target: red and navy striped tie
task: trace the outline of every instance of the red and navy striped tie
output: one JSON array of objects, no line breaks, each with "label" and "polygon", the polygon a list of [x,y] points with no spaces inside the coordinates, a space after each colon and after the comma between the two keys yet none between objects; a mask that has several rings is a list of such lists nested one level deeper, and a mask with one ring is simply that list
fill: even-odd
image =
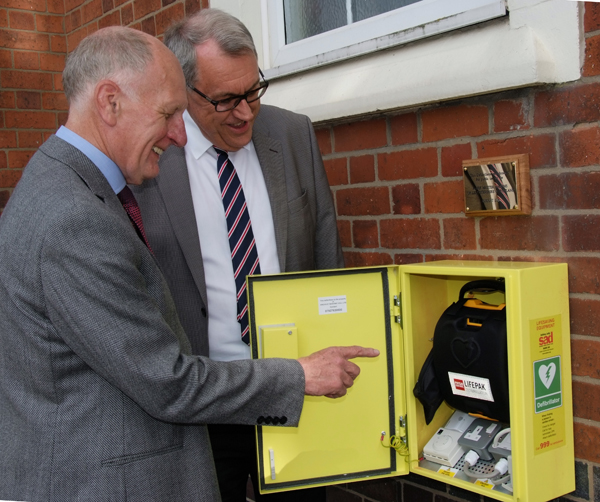
[{"label": "red and navy striped tie", "polygon": [[246,291],[246,275],[260,274],[259,258],[251,225],[250,217],[241,183],[234,167],[230,161],[226,152],[214,147],[218,155],[217,166],[221,194],[228,230],[228,235],[235,281],[237,294],[237,320],[240,324],[242,340],[249,345],[248,309]]}]

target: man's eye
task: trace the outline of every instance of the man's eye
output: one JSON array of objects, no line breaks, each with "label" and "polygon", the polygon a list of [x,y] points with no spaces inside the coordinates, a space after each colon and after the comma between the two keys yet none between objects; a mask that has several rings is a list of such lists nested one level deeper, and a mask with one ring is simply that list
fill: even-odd
[{"label": "man's eye", "polygon": [[234,103],[237,98],[233,97],[234,98],[228,98],[221,100],[219,100],[219,104],[223,106],[228,106]]}]

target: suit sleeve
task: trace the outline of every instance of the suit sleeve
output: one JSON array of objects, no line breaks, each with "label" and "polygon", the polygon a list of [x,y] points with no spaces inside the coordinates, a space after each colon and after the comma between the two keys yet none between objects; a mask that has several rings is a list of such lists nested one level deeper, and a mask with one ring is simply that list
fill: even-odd
[{"label": "suit sleeve", "polygon": [[54,333],[54,358],[57,374],[68,360],[71,373],[93,371],[129,397],[151,416],[159,420],[182,423],[239,423],[254,424],[260,415],[287,416],[287,425],[297,425],[302,408],[304,387],[304,374],[298,361],[279,359],[222,363],[189,354],[189,343],[178,320],[170,294],[154,258],[134,232],[120,207],[105,207],[97,201],[76,201],[71,209],[57,216],[47,234],[41,252],[41,276],[47,311]]}]

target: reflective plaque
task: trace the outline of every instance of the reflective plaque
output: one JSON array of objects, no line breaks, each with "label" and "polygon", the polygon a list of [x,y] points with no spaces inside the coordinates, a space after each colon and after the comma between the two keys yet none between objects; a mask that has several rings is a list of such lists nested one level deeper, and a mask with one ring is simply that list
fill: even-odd
[{"label": "reflective plaque", "polygon": [[512,156],[474,159],[463,161],[463,171],[465,212],[467,216],[492,216],[526,215],[531,214],[531,199],[528,154]]}]

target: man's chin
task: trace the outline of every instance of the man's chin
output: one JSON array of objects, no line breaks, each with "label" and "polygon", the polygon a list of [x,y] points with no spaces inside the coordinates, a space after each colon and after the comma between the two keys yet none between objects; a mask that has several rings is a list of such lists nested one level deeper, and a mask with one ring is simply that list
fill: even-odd
[{"label": "man's chin", "polygon": [[158,162],[156,162],[149,170],[144,172],[144,180],[152,179],[158,176],[160,170]]},{"label": "man's chin", "polygon": [[251,134],[245,134],[240,136],[232,135],[228,138],[224,138],[226,141],[225,149],[228,151],[237,151],[249,144],[252,138]]},{"label": "man's chin", "polygon": [[145,181],[157,177],[159,173],[159,166],[157,160],[153,162],[150,162],[143,168],[138,171],[139,175],[126,180],[128,184],[139,185]]}]

